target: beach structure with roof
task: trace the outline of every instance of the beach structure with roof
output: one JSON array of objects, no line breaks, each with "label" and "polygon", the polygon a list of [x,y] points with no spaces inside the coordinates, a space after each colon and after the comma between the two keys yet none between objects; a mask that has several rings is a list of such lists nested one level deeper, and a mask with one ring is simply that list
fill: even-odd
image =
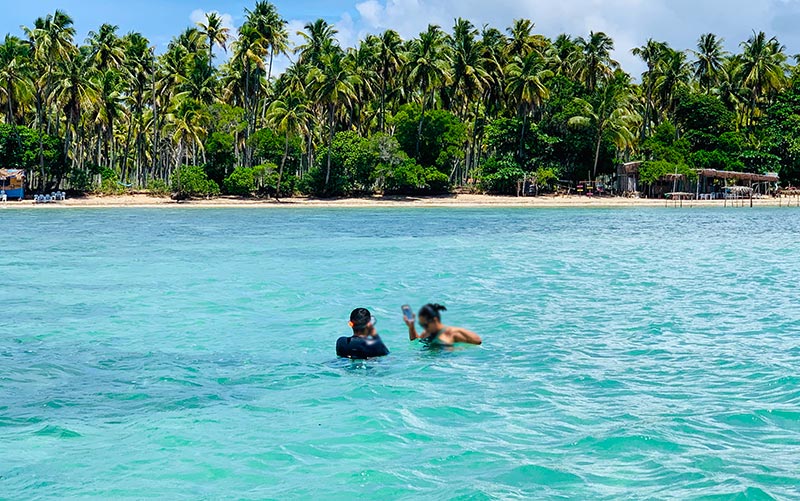
[{"label": "beach structure with roof", "polygon": [[688,179],[686,175],[678,173],[666,175],[651,185],[643,186],[639,177],[639,170],[643,163],[642,161],[625,162],[618,166],[615,187],[620,194],[639,193],[647,189],[646,195],[658,198],[675,198],[670,196],[679,194],[682,199],[693,198],[702,200],[725,199],[739,199],[769,195],[775,192],[780,179],[777,173],[768,173],[764,174],[712,169],[697,169],[697,179]]},{"label": "beach structure with roof", "polygon": [[20,169],[6,169],[0,168],[0,198],[6,198],[11,199],[15,198],[21,200],[24,198],[24,188],[26,176],[25,171]]}]

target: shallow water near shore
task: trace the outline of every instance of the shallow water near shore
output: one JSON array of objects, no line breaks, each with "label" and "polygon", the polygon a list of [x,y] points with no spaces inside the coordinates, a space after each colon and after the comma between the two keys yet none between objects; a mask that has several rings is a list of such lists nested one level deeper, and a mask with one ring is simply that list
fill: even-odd
[{"label": "shallow water near shore", "polygon": [[[800,258],[800,213],[793,209],[395,209],[189,210],[165,209],[11,210],[2,214],[5,248],[0,266],[3,319],[0,325],[0,499],[112,498],[215,499],[488,499],[795,498],[800,488]],[[471,327],[485,338],[484,346],[433,352],[407,340],[399,306],[431,301],[448,305],[444,322]],[[361,363],[335,360],[334,340],[347,332],[347,314],[356,305],[372,309],[391,356]]]}]

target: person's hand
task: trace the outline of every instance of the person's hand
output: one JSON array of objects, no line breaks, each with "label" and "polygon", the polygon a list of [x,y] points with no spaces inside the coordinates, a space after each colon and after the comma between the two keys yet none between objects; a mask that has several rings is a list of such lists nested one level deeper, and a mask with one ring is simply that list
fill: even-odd
[{"label": "person's hand", "polygon": [[414,327],[415,323],[415,317],[416,316],[412,315],[411,319],[408,319],[404,314],[403,319],[406,325],[410,328]]}]

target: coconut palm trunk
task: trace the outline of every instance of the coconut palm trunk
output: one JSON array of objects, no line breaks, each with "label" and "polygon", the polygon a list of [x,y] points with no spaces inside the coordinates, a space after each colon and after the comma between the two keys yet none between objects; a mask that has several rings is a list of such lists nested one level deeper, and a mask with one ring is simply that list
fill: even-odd
[{"label": "coconut palm trunk", "polygon": [[289,151],[289,130],[287,129],[285,137],[285,142],[284,151],[279,170],[277,183],[276,188],[276,199],[279,199],[281,195],[281,186],[282,178],[286,161],[288,157]]},{"label": "coconut palm trunk", "polygon": [[594,160],[593,173],[593,178],[596,179],[597,173],[597,169],[599,161],[599,157],[602,140],[603,130],[600,126],[598,133],[596,144],[595,156]]},{"label": "coconut palm trunk", "polygon": [[331,156],[332,144],[334,136],[335,117],[334,114],[334,104],[330,102],[329,107],[329,136],[327,156],[327,165],[325,183],[325,191],[327,192],[330,179],[331,165]]}]

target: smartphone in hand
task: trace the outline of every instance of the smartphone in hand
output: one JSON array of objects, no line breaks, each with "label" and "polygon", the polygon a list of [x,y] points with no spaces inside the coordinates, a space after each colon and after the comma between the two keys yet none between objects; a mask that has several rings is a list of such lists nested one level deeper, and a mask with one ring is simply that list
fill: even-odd
[{"label": "smartphone in hand", "polygon": [[412,310],[410,306],[408,305],[401,306],[404,318],[408,321],[413,321],[414,319],[414,315]]}]

